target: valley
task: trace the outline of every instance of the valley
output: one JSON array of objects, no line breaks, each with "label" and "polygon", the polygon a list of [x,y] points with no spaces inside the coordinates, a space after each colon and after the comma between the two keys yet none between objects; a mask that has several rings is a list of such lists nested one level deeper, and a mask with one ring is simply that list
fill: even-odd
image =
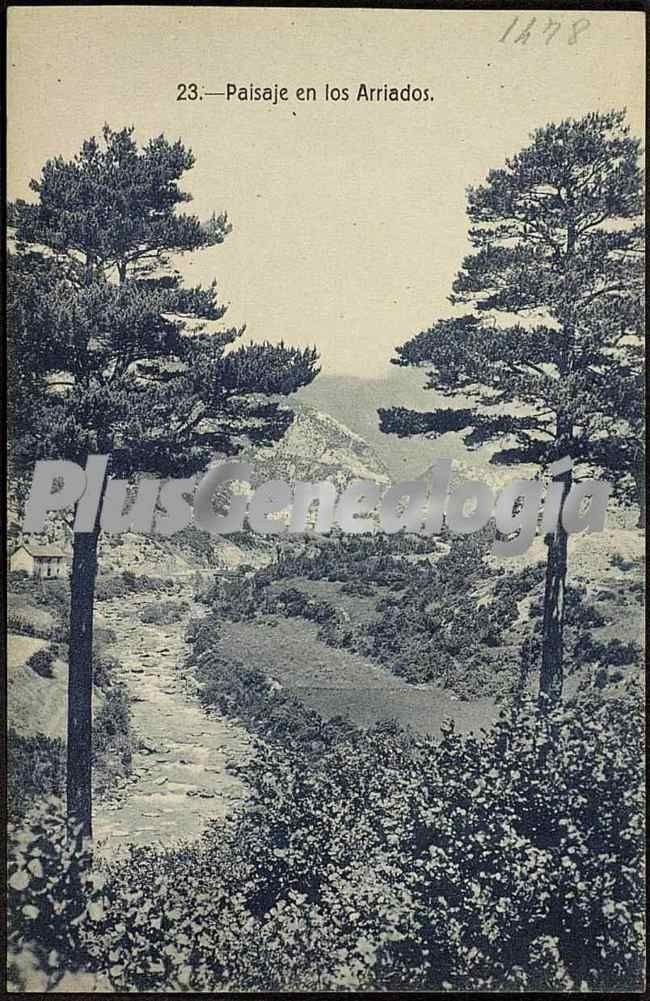
[{"label": "valley", "polygon": [[[530,605],[540,598],[539,585],[519,584],[499,598],[505,580],[542,564],[546,551],[540,537],[522,557],[511,559],[482,556],[466,542],[447,543],[434,537],[411,554],[398,543],[361,546],[357,554],[323,540],[261,536],[244,532],[218,539],[190,527],[169,540],[135,533],[105,534],[101,540],[95,623],[104,653],[114,660],[110,685],[125,688],[132,733],[129,765],[102,778],[95,813],[95,835],[102,852],[114,857],[124,843],[165,845],[198,836],[207,819],[227,817],[246,794],[242,780],[230,770],[248,761],[258,721],[238,719],[236,703],[227,713],[199,700],[201,685],[185,635],[188,621],[205,618],[217,626],[209,642],[219,664],[260,671],[274,691],[326,721],[340,718],[361,729],[389,720],[418,734],[439,737],[450,719],[458,733],[479,732],[497,719],[501,696],[515,680],[519,645],[530,629]],[[9,612],[16,629],[10,639],[9,720],[18,732],[64,740],[67,672],[65,643],[56,645],[51,677],[40,677],[25,664],[36,651],[48,649],[47,637],[65,628],[67,597],[50,603],[47,585],[23,585],[10,598]],[[340,490],[357,477],[374,482],[383,490],[390,481],[386,465],[364,439],[335,419],[302,403],[291,428],[280,442],[244,455],[261,479],[329,480]],[[569,584],[578,588],[604,622],[590,632],[604,646],[642,639],[641,605],[636,583],[643,545],[642,533],[615,524],[604,533],[571,537]],[[143,622],[143,609],[163,602],[164,595],[138,591],[138,573],[166,583],[167,592],[182,611],[178,622]],[[483,478],[495,489],[516,470],[470,467],[456,460],[454,477]],[[604,675],[608,694],[622,693],[635,668],[624,665]],[[44,539],[69,548],[71,536],[64,520],[52,517]],[[505,615],[492,639],[475,626],[482,613]],[[570,696],[589,680],[589,665],[568,673],[565,690]],[[95,689],[95,714],[110,715],[106,690]],[[121,598],[112,584],[124,574],[133,578]],[[438,582],[440,559],[446,583]],[[214,597],[197,602],[199,591]],[[314,605],[321,617],[310,621]]]},{"label": "valley", "polygon": [[[234,982],[245,983],[249,952],[239,947],[244,934],[275,956],[275,917],[269,922],[268,901],[286,893],[285,874],[308,894],[313,879],[330,888],[329,851],[355,851],[370,875],[352,890],[366,908],[387,850],[390,871],[413,871],[417,840],[395,841],[397,824],[423,831],[438,810],[442,827],[469,815],[466,839],[450,839],[464,888],[474,885],[471,855],[485,851],[482,832],[539,782],[539,763],[531,750],[545,723],[512,718],[512,693],[536,694],[538,672],[520,673],[522,642],[539,634],[545,545],[539,536],[520,558],[494,556],[490,526],[473,536],[345,535],[268,536],[245,531],[219,538],[190,527],[170,538],[128,532],[101,536],[94,622],[93,826],[95,865],[110,887],[106,925],[90,923],[91,975],[65,973],[60,991],[167,990],[170,983],[146,914],[155,908],[167,955],[176,955],[179,937],[192,943],[198,905],[207,970],[215,971],[224,948],[243,965]],[[565,708],[571,723],[566,752],[568,774],[580,773],[582,800],[594,799],[587,830],[611,798],[603,824],[626,825],[628,777],[607,782],[613,752],[625,776],[636,759],[639,663],[643,621],[643,533],[614,518],[605,532],[570,537]],[[12,574],[9,598],[10,803],[20,821],[48,795],[64,801],[69,593],[68,580],[36,581]],[[354,479],[370,480],[383,490],[390,481],[387,466],[363,439],[329,416],[304,408],[281,443],[246,456],[262,480],[329,480],[341,491]],[[455,459],[454,477],[485,479],[494,490],[516,470],[471,467]],[[42,539],[70,549],[69,528],[55,515]],[[518,864],[507,852],[481,864],[499,880]],[[504,759],[498,736],[505,730],[521,743]],[[326,920],[327,954],[336,946],[337,916]],[[614,750],[600,760],[601,734],[612,729]],[[131,924],[143,929],[138,946],[121,931]],[[574,779],[535,805],[535,817]],[[496,832],[494,844],[506,845],[509,827]],[[490,795],[484,799],[484,769],[490,774]],[[228,914],[245,898],[243,917]],[[231,946],[229,920],[238,931]]]}]

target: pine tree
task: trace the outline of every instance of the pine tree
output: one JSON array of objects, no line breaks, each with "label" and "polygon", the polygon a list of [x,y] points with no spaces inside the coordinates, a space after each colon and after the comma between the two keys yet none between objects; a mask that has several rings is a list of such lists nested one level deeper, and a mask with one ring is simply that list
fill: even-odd
[{"label": "pine tree", "polygon": [[[313,379],[318,372],[316,351],[265,343],[231,347],[244,329],[215,329],[226,311],[218,302],[216,282],[209,287],[184,287],[172,257],[221,243],[231,229],[226,216],[214,214],[204,226],[197,217],[176,210],[192,198],[177,183],[194,164],[194,155],[179,142],[169,142],[161,134],[139,149],[131,127],[116,131],[104,126],[102,140],[88,139],[70,162],[58,157],[45,163],[40,179],[30,182],[37,201],[13,203],[9,213],[17,248],[9,257],[8,306],[10,358],[10,469],[16,476],[30,471],[38,458],[68,459],[84,466],[89,454],[110,455],[107,475],[124,478],[147,473],[185,478],[205,469],[216,454],[234,455],[245,442],[269,443],[280,438],[292,421],[292,413],[267,397],[290,394]],[[74,536],[71,587],[67,777],[68,815],[91,837],[92,663],[93,608],[99,523],[91,530]]]},{"label": "pine tree", "polygon": [[[491,461],[507,463],[528,462],[546,465],[568,455],[575,461],[575,473],[607,477],[624,500],[637,500],[643,513],[643,281],[642,178],[638,163],[640,143],[630,136],[623,110],[548,125],[532,133],[530,145],[488,175],[485,183],[468,191],[469,238],[476,251],[465,258],[453,286],[452,304],[471,304],[473,313],[439,321],[398,348],[394,364],[430,367],[428,387],[455,400],[455,405],[426,414],[399,408],[379,411],[382,430],[400,435],[460,432],[469,448],[496,441],[500,446]],[[548,537],[540,691],[552,699],[560,698],[563,682],[563,635],[568,537],[561,524]],[[561,475],[564,498],[571,487],[572,471]]]}]

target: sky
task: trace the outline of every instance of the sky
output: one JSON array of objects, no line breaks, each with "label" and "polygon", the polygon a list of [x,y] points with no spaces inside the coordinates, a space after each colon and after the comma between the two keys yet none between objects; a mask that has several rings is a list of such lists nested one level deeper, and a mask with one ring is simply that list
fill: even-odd
[{"label": "sky", "polygon": [[[195,197],[190,209],[202,218],[226,210],[234,228],[223,245],[183,259],[181,268],[191,283],[217,281],[230,325],[247,324],[247,338],[318,347],[324,374],[385,378],[394,347],[454,310],[446,300],[467,244],[466,190],[527,143],[530,131],[550,121],[625,106],[634,134],[644,135],[644,18],[640,12],[440,11],[159,7],[18,7],[9,8],[8,69],[8,197],[30,198],[29,183],[50,156],[73,157],[86,137],[99,134],[105,121],[115,128],[134,124],[139,142],[164,132],[168,139],[181,138],[197,157],[182,186]],[[358,85],[428,87],[433,100],[416,103],[356,102]],[[223,91],[226,84],[287,87],[291,100],[277,104],[233,101],[203,93]],[[179,83],[196,83],[203,100],[178,101]],[[349,89],[348,102],[323,100],[324,84]],[[296,88],[316,87],[317,102],[298,101]]]}]

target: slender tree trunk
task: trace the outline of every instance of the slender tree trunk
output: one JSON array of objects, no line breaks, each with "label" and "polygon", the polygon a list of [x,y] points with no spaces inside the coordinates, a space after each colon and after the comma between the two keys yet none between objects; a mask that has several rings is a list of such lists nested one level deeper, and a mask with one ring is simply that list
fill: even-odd
[{"label": "slender tree trunk", "polygon": [[[107,474],[104,468],[93,531],[74,533],[70,599],[70,621],[67,734],[67,819],[70,826],[82,825],[76,842],[79,849],[86,847],[92,839],[92,705],[93,683],[93,617],[98,545],[100,529],[100,514],[107,485]],[[107,443],[97,442],[104,455],[109,451]]]},{"label": "slender tree trunk", "polygon": [[[546,540],[548,548],[545,582],[542,635],[542,655],[539,692],[540,701],[549,700],[553,703],[561,699],[563,687],[563,643],[568,547],[568,536],[562,525],[562,512],[565,500],[570,489],[573,475],[571,469],[553,479],[562,482],[563,487],[557,522],[554,533],[548,535]],[[563,324],[563,340],[559,365],[559,376],[562,381],[572,373],[574,365],[575,333],[574,316],[569,308]],[[566,248],[564,263],[566,277],[570,277],[576,244],[576,234],[573,191],[569,188],[566,193],[568,212]],[[571,455],[570,444],[573,434],[572,421],[565,411],[557,413],[556,428],[556,440],[559,456]]]},{"label": "slender tree trunk", "polygon": [[568,536],[561,522],[561,510],[572,483],[572,472],[570,470],[557,478],[563,482],[562,500],[558,522],[555,533],[547,536],[548,555],[546,569],[543,614],[542,657],[539,694],[555,702],[561,698],[563,686],[563,639],[567,566]]},{"label": "slender tree trunk", "polygon": [[71,586],[67,739],[67,814],[69,824],[82,824],[81,840],[92,839],[92,769],[93,609],[97,564],[98,526],[92,533],[79,533],[74,536]]}]

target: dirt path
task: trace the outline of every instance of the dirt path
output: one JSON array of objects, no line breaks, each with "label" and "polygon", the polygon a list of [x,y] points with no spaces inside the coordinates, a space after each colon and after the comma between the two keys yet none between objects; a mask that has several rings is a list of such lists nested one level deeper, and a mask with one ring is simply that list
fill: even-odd
[{"label": "dirt path", "polygon": [[201,606],[193,605],[184,621],[167,626],[141,624],[140,609],[152,600],[150,595],[100,603],[98,621],[112,628],[119,639],[111,651],[123,665],[117,679],[126,682],[131,700],[131,717],[136,746],[143,745],[133,756],[133,777],[118,788],[114,799],[96,803],[93,833],[98,851],[106,855],[116,856],[127,843],[169,845],[180,840],[197,838],[210,818],[224,818],[247,793],[240,779],[228,772],[228,765],[245,761],[251,752],[250,737],[243,728],[224,718],[206,715],[197,701],[192,677],[179,668],[186,648],[183,638],[187,618],[202,614]]}]

